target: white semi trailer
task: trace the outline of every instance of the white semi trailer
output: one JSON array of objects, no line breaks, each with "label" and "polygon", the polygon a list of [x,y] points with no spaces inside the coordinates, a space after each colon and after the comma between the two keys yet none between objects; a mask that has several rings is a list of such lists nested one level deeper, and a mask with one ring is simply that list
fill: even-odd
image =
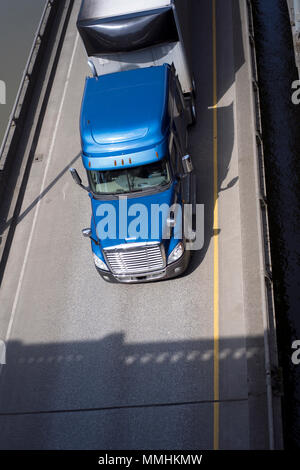
[{"label": "white semi trailer", "polygon": [[194,90],[194,83],[191,70],[189,27],[189,0],[84,0],[78,17],[77,26],[89,57],[89,63],[95,75],[100,75],[137,68],[148,67],[153,65],[174,64],[182,89],[183,93],[192,97]]}]

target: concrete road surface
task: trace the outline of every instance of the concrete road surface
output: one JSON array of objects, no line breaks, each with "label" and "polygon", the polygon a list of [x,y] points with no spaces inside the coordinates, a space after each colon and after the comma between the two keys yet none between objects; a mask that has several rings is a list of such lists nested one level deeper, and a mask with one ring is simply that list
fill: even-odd
[{"label": "concrete road surface", "polygon": [[[256,187],[253,142],[253,121],[251,112],[249,58],[247,54],[246,15],[245,2],[217,0],[214,30],[212,0],[193,0],[191,24],[193,67],[197,90],[198,123],[191,131],[191,150],[198,177],[198,202],[205,204],[205,245],[201,251],[194,253],[189,270],[183,277],[168,281],[135,285],[113,285],[103,282],[94,268],[89,242],[81,237],[81,229],[90,225],[90,201],[86,193],[73,184],[67,168],[74,165],[85,180],[80,158],[79,115],[85,76],[89,73],[82,44],[75,27],[80,1],[74,5],[37,146],[23,202],[0,293],[0,337],[7,340],[7,364],[2,367],[0,382],[0,447],[15,449],[232,449],[269,448],[269,436],[264,365],[264,347],[259,270],[259,232],[256,209]],[[217,144],[218,170],[218,221],[214,201],[214,140]],[[217,128],[214,124],[214,70],[217,89]],[[216,70],[214,69],[213,32],[217,38]]]}]

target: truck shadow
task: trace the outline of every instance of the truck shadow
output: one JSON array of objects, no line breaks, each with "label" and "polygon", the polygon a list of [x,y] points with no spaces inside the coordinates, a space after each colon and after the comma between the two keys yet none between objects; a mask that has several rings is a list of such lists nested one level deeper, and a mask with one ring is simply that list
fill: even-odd
[{"label": "truck shadow", "polygon": [[[191,51],[191,57],[196,87],[197,124],[190,131],[190,150],[197,173],[197,204],[204,204],[205,219],[204,224],[204,245],[202,249],[194,252],[188,269],[184,275],[192,273],[204,259],[211,241],[215,234],[213,229],[215,200],[214,199],[213,137],[213,86],[212,13],[211,5],[203,8],[203,2],[192,0],[192,42],[195,46]],[[238,183],[238,176],[234,174],[228,182],[228,177],[235,140],[234,91],[231,99],[228,95],[234,85],[236,74],[245,62],[239,2],[228,2],[228,5],[224,18],[217,18],[217,94],[218,104],[217,111],[218,141],[218,196],[221,191],[229,191]],[[232,42],[223,40],[222,35],[218,28],[223,23],[229,34],[233,34]],[[232,66],[225,67],[226,61],[232,61]],[[234,56],[232,60],[232,46],[234,50]],[[223,230],[218,226],[218,234]]]},{"label": "truck shadow", "polygon": [[[201,250],[193,251],[191,261],[186,274],[192,273],[203,260],[213,237],[221,232],[220,226],[217,232],[214,232],[214,208],[215,204],[213,188],[214,184],[213,156],[211,149],[205,149],[212,143],[208,141],[206,147],[204,141],[205,137],[200,130],[201,126],[201,120],[200,118],[197,127],[193,132],[191,150],[191,154],[194,156],[193,161],[195,165],[197,176],[197,203],[204,204],[204,244]],[[232,154],[234,138],[234,128],[233,105],[222,108],[218,108],[218,119],[222,124],[222,131],[218,137],[218,147],[223,150],[218,152],[218,194],[222,191],[230,190],[238,181],[238,177],[233,178],[224,188],[222,185],[228,174]],[[210,115],[203,118],[212,121],[212,111],[209,111]],[[203,142],[200,138],[203,137]]]}]

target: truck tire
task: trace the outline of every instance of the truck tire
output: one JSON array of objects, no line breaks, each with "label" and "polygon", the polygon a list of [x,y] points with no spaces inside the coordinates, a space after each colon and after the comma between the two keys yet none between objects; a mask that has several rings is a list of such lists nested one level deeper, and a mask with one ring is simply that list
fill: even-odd
[{"label": "truck tire", "polygon": [[192,118],[191,125],[194,125],[196,123],[197,117],[196,108],[196,104],[194,96],[193,95],[191,102],[191,112]]},{"label": "truck tire", "polygon": [[196,79],[192,78],[192,83],[193,89],[192,93],[195,100],[196,98],[196,85],[195,80]]},{"label": "truck tire", "polygon": [[189,127],[194,125],[195,124],[197,119],[196,110],[196,104],[195,100],[194,93],[192,93],[185,97],[186,102],[186,106],[188,114],[188,125]]}]

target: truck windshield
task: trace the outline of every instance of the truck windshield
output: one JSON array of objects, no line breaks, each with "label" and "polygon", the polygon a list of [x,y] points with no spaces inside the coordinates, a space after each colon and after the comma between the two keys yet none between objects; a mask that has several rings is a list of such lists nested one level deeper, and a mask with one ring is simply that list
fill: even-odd
[{"label": "truck windshield", "polygon": [[147,190],[168,185],[170,182],[170,172],[169,165],[166,158],[165,159],[149,164],[131,168],[111,170],[102,171],[100,170],[88,170],[88,173],[92,191],[95,195],[108,194],[112,194],[127,193]]}]

